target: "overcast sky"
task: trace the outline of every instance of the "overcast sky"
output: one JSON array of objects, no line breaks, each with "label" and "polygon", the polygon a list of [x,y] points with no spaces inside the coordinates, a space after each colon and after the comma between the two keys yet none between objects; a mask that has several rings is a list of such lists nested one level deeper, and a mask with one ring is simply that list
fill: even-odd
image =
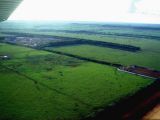
[{"label": "overcast sky", "polygon": [[122,22],[126,22],[147,23],[159,23],[160,25],[160,0],[24,0],[13,13],[9,18],[9,20],[54,20],[85,21],[91,21]]}]

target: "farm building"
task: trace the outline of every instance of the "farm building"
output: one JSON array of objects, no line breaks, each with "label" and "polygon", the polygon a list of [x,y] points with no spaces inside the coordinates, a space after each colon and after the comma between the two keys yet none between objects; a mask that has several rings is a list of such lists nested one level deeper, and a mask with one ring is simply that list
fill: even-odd
[{"label": "farm building", "polygon": [[122,66],[119,70],[134,74],[141,75],[139,76],[147,77],[155,79],[159,79],[160,77],[160,71],[151,69],[149,68],[139,66],[133,65],[131,66],[123,67]]},{"label": "farm building", "polygon": [[6,55],[0,55],[0,59],[2,60],[6,60],[10,59],[10,57]]}]

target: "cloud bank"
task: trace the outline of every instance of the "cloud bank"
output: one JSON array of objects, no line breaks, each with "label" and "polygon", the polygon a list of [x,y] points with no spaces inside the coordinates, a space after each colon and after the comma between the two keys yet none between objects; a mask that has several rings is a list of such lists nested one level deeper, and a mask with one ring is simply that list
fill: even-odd
[{"label": "cloud bank", "polygon": [[160,9],[159,4],[160,0],[24,0],[20,6],[16,9],[10,17],[9,20],[60,20],[65,21],[63,20],[72,21],[90,21],[121,22],[126,22],[147,23],[159,23],[160,25]]}]

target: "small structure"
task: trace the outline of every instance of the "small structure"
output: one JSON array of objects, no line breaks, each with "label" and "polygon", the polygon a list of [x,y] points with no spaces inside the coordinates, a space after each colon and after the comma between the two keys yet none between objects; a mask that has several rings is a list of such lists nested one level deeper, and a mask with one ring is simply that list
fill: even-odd
[{"label": "small structure", "polygon": [[118,70],[126,72],[133,74],[140,75],[141,76],[150,78],[155,79],[160,79],[160,71],[154,70],[149,68],[133,65],[131,66],[130,66],[118,68]]},{"label": "small structure", "polygon": [[10,57],[6,55],[0,55],[0,59],[2,60],[6,60],[10,59]]}]

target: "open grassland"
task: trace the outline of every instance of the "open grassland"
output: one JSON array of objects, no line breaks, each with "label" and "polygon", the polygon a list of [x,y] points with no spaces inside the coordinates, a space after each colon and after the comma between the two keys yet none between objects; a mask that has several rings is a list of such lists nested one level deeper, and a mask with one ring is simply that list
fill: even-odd
[{"label": "open grassland", "polygon": [[46,48],[52,50],[59,51],[72,54],[77,55],[84,57],[90,58],[98,60],[108,61],[109,62],[121,64],[126,65],[138,65],[153,68],[159,70],[160,68],[160,59],[159,52],[160,54],[160,49],[158,46],[153,48],[154,49],[156,49],[156,51],[153,51],[149,50],[151,46],[146,47],[145,45],[146,49],[145,51],[142,47],[142,51],[136,52],[131,52],[119,50],[108,48],[101,47],[88,45],[78,45],[80,46],[75,46],[59,47],[55,48],[55,47]]},{"label": "open grassland", "polygon": [[144,87],[154,82],[152,80],[137,76],[125,73],[119,71],[115,68],[107,66],[84,61],[73,58],[55,54],[48,52],[12,45],[4,44],[0,43],[0,55],[8,55],[10,58],[7,60],[0,60],[0,83],[0,119],[33,120],[54,120],[58,119],[67,120],[76,120],[91,116],[98,112],[102,110],[107,106],[113,105],[121,99],[132,95],[139,90]]},{"label": "open grassland", "polygon": [[[51,38],[58,36],[57,41],[65,40],[69,41],[76,38],[94,41],[94,42],[99,41],[115,43],[139,47],[141,50],[136,52],[126,51],[105,47],[93,45],[85,45],[51,46],[46,47],[46,49],[67,53],[90,59],[126,65],[138,65],[160,70],[160,55],[159,57],[160,49],[160,25],[115,25],[111,24],[75,23],[57,23],[47,22],[43,23],[25,22],[4,22],[0,24],[1,29],[0,32],[1,39],[5,40],[5,36],[10,36],[18,34],[25,40],[26,44],[32,38],[31,47],[37,38],[34,36],[39,36],[40,44],[43,50],[38,50],[19,46],[0,43],[0,56],[8,55],[10,59],[4,59],[0,58],[0,119],[3,120],[56,120],[77,120],[96,115],[96,113],[103,110],[108,106],[114,105],[119,101],[136,93],[141,89],[149,85],[155,81],[153,80],[130,74],[118,71],[115,67],[85,61],[85,59],[81,60],[75,58],[49,52],[45,51],[43,44],[47,43]],[[25,39],[25,35],[31,34],[30,38]]]},{"label": "open grassland", "polygon": [[[1,81],[0,88],[1,86],[0,93],[0,119],[3,120],[7,120],[5,119],[12,120],[29,120],[27,119],[34,120],[51,120],[62,119],[62,118],[74,120],[74,119],[81,118],[81,115],[86,115],[89,110],[82,104],[64,95],[62,95],[52,90],[51,90],[44,86],[37,84],[35,86],[35,83],[26,78],[15,73],[7,69],[3,69],[3,71],[1,67],[0,71]],[[76,109],[75,111],[73,110]]]},{"label": "open grassland", "polygon": [[[125,33],[121,33],[123,34],[121,36],[117,36],[118,32],[114,32],[116,31],[110,33],[110,32],[105,33],[108,34],[113,34],[112,36],[108,35],[95,34],[91,34],[83,33],[79,32],[79,33],[73,30],[73,33],[59,32],[55,31],[51,32],[42,32],[30,30],[1,30],[1,32],[2,32],[4,36],[6,32],[7,33],[11,34],[9,33],[12,33],[14,35],[13,33],[17,34],[17,33],[21,34],[20,33],[24,34],[23,33],[29,34],[42,35],[57,36],[64,37],[75,38],[86,39],[100,41],[110,42],[122,44],[133,45],[141,45],[143,46],[148,44],[149,42],[149,44],[153,42],[153,44],[157,43],[159,40],[160,42],[160,40],[156,39],[146,38],[139,37],[135,35],[138,32],[133,31],[135,37],[127,37],[127,35],[125,37]],[[143,36],[147,35],[149,36],[145,30],[144,33],[139,35],[145,35]],[[132,31],[126,34],[130,34],[132,35]],[[158,37],[160,37],[160,35],[155,36]],[[90,32],[94,32],[93,30]],[[6,34],[6,36],[7,35],[9,34]],[[154,32],[153,30],[152,32]],[[159,31],[160,33],[160,30]]]},{"label": "open grassland", "polygon": [[[159,35],[160,30],[160,26],[158,25],[153,25],[133,24],[116,24],[98,23],[94,23],[96,24],[90,23],[67,23],[63,23],[43,22],[45,23],[37,22],[4,22],[0,24],[1,30],[1,32],[12,32],[27,33],[38,34],[43,35],[43,34],[47,35],[51,35],[62,36],[67,37],[80,38],[103,41],[113,42],[117,43],[132,44],[132,45],[145,44],[145,42],[147,42],[146,44],[151,43],[156,40],[159,41],[159,39],[155,39],[151,36],[155,36],[156,38],[160,38],[160,33]],[[98,33],[105,33],[103,34],[96,34]],[[145,36],[144,38],[141,36]]]},{"label": "open grassland", "polygon": [[[29,33],[41,35],[57,36],[64,37],[68,37],[68,41],[71,38],[76,38],[92,40],[97,41],[102,41],[116,43],[121,44],[125,44],[140,47],[141,51],[135,53],[107,48],[105,48],[94,46],[85,45],[77,46],[60,47],[58,48],[53,47],[53,50],[70,53],[73,54],[78,55],[89,58],[95,58],[93,59],[108,61],[125,65],[139,65],[148,67],[159,70],[160,68],[160,55],[159,57],[160,51],[160,40],[158,39],[151,39],[151,36],[154,36],[160,37],[160,29],[155,25],[147,27],[141,26],[142,27],[136,26],[120,26],[115,25],[91,24],[68,24],[60,25],[56,24],[58,25],[53,25],[47,26],[43,25],[36,28],[32,27],[30,27],[35,29],[30,30],[28,27],[26,30],[20,29],[14,31],[14,32],[25,33]],[[100,32],[108,34],[113,34],[112,36],[108,35],[94,34],[88,34],[91,33],[97,33],[95,32]],[[149,38],[142,38],[138,36],[150,36]],[[13,32],[13,30],[8,30],[5,32]],[[135,37],[127,37],[128,34],[133,36]],[[122,36],[117,36],[117,34],[122,34]],[[88,32],[85,31],[90,31]],[[124,35],[127,34],[126,36]]]}]

